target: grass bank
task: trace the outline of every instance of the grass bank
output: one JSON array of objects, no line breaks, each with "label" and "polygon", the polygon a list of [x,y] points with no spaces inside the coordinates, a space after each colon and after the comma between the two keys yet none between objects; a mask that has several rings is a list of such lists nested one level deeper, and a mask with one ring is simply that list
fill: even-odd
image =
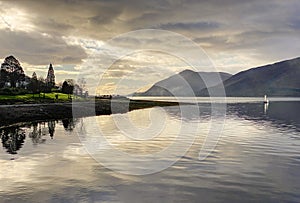
[{"label": "grass bank", "polygon": [[[19,104],[30,104],[49,103],[59,103],[70,102],[73,100],[71,99],[70,99],[68,94],[60,93],[41,93],[39,94],[33,94],[11,95],[0,95],[0,105]],[[74,99],[80,101],[85,101],[85,99],[84,98],[72,96],[73,98]],[[56,96],[57,94],[57,98],[56,100]]]}]

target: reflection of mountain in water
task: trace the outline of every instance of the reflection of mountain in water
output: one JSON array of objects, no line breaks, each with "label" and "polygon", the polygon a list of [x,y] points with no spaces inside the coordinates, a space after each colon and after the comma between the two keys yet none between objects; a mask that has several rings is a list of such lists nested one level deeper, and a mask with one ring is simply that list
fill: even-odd
[{"label": "reflection of mountain in water", "polygon": [[[253,121],[258,123],[264,125],[266,121],[275,127],[284,128],[294,128],[300,131],[300,119],[298,111],[300,108],[300,102],[295,101],[281,102],[271,102],[267,107],[262,103],[233,103],[227,104],[227,116],[233,116],[244,119]],[[166,107],[164,108],[167,113],[172,117],[179,119],[181,118],[186,121],[190,121],[210,118],[211,112],[211,105],[207,103],[200,103],[197,105],[192,105],[188,108],[181,110],[188,110],[183,115],[180,108],[183,108],[178,106]],[[219,108],[222,108],[221,104]]]},{"label": "reflection of mountain in water", "polygon": [[290,101],[288,102],[272,102],[267,106],[261,103],[248,103],[232,104],[228,104],[227,109],[228,107],[228,114],[237,116],[245,119],[254,121],[260,123],[267,121],[272,123],[270,124],[280,128],[287,127],[295,128],[300,131],[300,118],[298,114],[298,110],[300,107],[300,102],[294,101]]},{"label": "reflection of mountain in water", "polygon": [[[8,154],[17,154],[17,151],[21,149],[25,141],[26,135],[30,138],[33,144],[36,145],[45,143],[47,139],[46,138],[48,135],[52,140],[54,137],[56,125],[59,121],[58,121],[50,120],[52,121],[44,122],[37,122],[25,124],[24,125],[14,126],[7,127],[0,129],[0,138],[2,141],[3,148],[5,148]],[[63,126],[66,131],[72,131],[76,124],[78,120],[79,119],[73,120],[75,119],[65,119],[61,121]]]}]

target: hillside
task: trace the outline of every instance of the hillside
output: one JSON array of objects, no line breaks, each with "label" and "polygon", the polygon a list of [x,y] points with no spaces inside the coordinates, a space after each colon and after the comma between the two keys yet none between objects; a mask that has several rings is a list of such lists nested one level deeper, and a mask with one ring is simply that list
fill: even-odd
[{"label": "hillside", "polygon": [[[217,85],[221,81],[226,80],[232,76],[227,73],[219,72],[221,73],[211,72],[197,72],[190,70],[185,70],[168,78],[158,82],[154,84],[151,88],[144,92],[140,93],[135,93],[134,96],[174,96],[172,95],[179,96],[190,96],[199,95],[201,90],[207,87],[211,87]],[[204,80],[207,81],[205,85]]]},{"label": "hillside", "polygon": [[[234,75],[230,78],[224,82],[224,86],[227,96],[262,96],[266,94],[269,96],[300,96],[300,58],[296,58],[294,59],[288,60],[268,65],[250,69],[245,71],[240,72]],[[207,96],[207,88],[201,91],[199,95],[203,96]],[[222,87],[220,86],[210,87],[211,90],[217,89]]]}]

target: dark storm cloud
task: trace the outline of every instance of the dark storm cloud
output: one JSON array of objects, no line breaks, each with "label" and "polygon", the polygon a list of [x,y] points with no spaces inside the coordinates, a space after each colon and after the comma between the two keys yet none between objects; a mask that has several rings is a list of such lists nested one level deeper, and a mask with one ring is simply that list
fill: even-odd
[{"label": "dark storm cloud", "polygon": [[169,23],[160,25],[155,28],[159,28],[169,30],[177,30],[177,29],[181,30],[185,30],[189,31],[194,30],[215,29],[220,27],[220,23],[214,22],[197,22],[183,23],[180,22],[176,23]]},{"label": "dark storm cloud", "polygon": [[42,65],[51,63],[60,64],[75,64],[80,63],[83,58],[87,57],[85,51],[79,46],[75,46],[66,44],[66,42],[59,37],[54,37],[44,36],[40,34],[35,33],[31,33],[19,31],[15,31],[13,32],[7,29],[5,30],[0,30],[0,39],[1,43],[0,54],[1,56],[5,56],[11,54],[15,55],[18,58],[23,62],[26,62],[33,65]]}]

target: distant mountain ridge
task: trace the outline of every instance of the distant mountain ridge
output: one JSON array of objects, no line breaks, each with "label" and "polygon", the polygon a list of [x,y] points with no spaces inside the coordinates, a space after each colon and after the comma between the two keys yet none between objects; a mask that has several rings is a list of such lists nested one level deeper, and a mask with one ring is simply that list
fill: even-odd
[{"label": "distant mountain ridge", "polygon": [[[146,91],[141,93],[135,93],[134,96],[209,96],[208,92],[220,92],[220,88],[224,88],[227,96],[231,96],[242,97],[246,96],[253,97],[261,97],[266,94],[269,96],[300,96],[300,57],[293,59],[279,62],[272,64],[249,69],[238,73],[234,75],[227,73],[219,72],[195,72],[191,70],[186,70],[172,76],[156,83],[152,87]],[[204,83],[203,79],[207,80],[207,84]]]},{"label": "distant mountain ridge", "polygon": [[[245,71],[240,72],[234,75],[227,80],[223,84],[227,96],[258,96],[260,97],[266,94],[269,96],[300,96],[300,58],[297,58],[289,60],[283,61],[272,64],[250,69]],[[204,96],[208,96],[208,89],[203,89],[199,95]],[[218,85],[213,87],[209,87],[210,91],[218,90],[216,89],[221,88],[223,86]]]},{"label": "distant mountain ridge", "polygon": [[[219,73],[215,72],[197,72],[190,70],[185,70],[168,78],[158,82],[154,84],[151,88],[144,92],[140,93],[135,93],[134,96],[196,96],[202,91],[201,90],[207,87],[211,87],[216,85],[232,76],[231,74],[222,72]],[[205,84],[204,79],[206,82]]]}]

